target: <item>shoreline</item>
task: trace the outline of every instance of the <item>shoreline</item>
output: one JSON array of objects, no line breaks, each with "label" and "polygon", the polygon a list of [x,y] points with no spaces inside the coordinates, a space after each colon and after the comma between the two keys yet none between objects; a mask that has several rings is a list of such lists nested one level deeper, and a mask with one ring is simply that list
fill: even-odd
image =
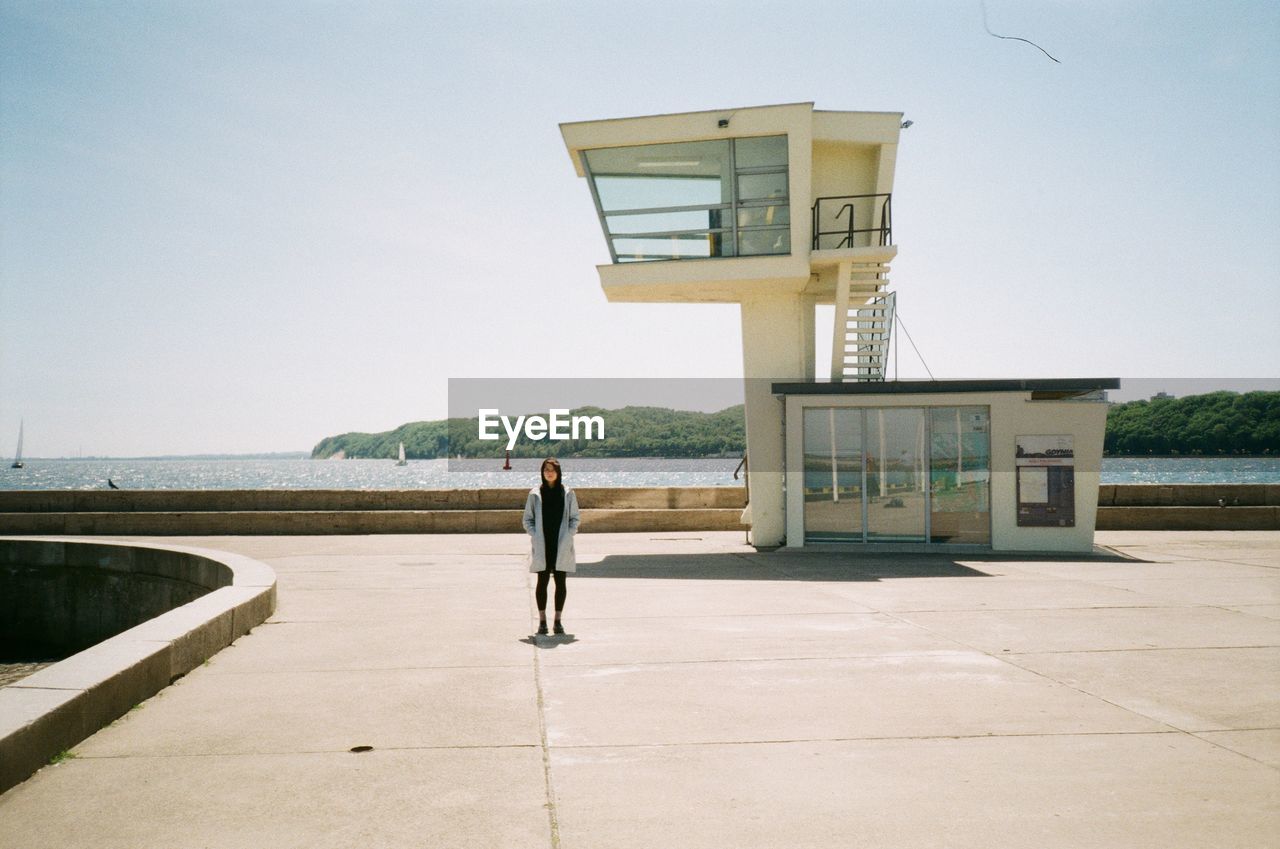
[{"label": "shoreline", "polygon": [[[0,534],[33,535],[139,535],[152,536],[370,534],[424,534],[520,533],[528,487],[374,490],[0,490]],[[1101,484],[1096,492],[1098,530],[1280,530],[1280,483],[1259,484]],[[644,531],[746,531],[747,490],[744,486],[575,487],[582,509],[582,531],[596,533]],[[1081,493],[1082,509],[1092,510],[1091,495]]]},{"label": "shoreline", "polygon": [[[317,457],[300,454],[264,454],[220,455],[216,454],[174,455],[55,457],[24,457],[24,462],[123,462],[152,461],[288,461],[310,460],[326,462],[336,460],[376,461],[395,461],[397,457]],[[1280,460],[1280,454],[1104,454],[1102,459],[1136,459],[1151,460],[1182,459],[1271,459]],[[654,462],[677,461],[741,461],[741,456],[602,456],[564,454],[556,457],[567,460],[617,460]],[[453,458],[449,457],[405,458],[410,462],[434,462],[460,460],[465,462],[488,461],[502,461],[506,459],[504,455],[492,456]],[[543,455],[523,457],[512,456],[510,460],[542,460]]]}]

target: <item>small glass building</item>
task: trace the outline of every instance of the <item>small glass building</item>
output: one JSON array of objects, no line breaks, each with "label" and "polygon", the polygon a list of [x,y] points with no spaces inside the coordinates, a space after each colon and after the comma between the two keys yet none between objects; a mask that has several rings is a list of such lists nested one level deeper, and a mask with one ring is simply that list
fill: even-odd
[{"label": "small glass building", "polygon": [[787,544],[845,543],[988,548],[995,550],[1087,551],[1092,547],[1106,409],[1102,392],[1119,385],[1116,379],[1051,379],[1043,380],[967,380],[822,383],[775,383],[772,390],[785,401]]}]

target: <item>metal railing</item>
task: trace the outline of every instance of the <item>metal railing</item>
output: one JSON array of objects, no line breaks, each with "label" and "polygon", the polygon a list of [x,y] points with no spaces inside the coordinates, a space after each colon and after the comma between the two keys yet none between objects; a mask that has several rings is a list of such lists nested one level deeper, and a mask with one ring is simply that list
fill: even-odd
[{"label": "metal railing", "polygon": [[[824,197],[817,198],[811,210],[813,235],[812,250],[870,246],[877,240],[880,247],[892,244],[892,216],[891,193]],[[828,220],[839,221],[847,215],[847,226],[834,230],[821,230],[824,207],[829,211],[835,203],[842,203],[839,209]],[[856,209],[859,205],[870,210],[863,213],[872,226],[858,227]],[[831,238],[824,244],[823,237],[838,237],[839,241],[831,245]],[[861,234],[868,234],[865,245],[857,244],[863,240],[858,238]],[[875,224],[878,211],[879,224]],[[875,202],[882,197],[882,203]]]}]

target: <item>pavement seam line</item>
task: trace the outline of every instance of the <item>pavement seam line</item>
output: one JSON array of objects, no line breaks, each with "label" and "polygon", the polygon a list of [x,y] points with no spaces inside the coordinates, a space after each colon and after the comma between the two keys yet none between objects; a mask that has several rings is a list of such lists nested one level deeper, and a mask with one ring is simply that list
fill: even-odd
[{"label": "pavement seam line", "polygon": [[[1268,564],[1254,563],[1249,563],[1231,560],[1207,559],[1200,562],[1221,563],[1231,565],[1239,565],[1249,567],[1254,567],[1266,569],[1273,571],[1280,570],[1280,567],[1274,566]],[[1237,576],[1240,577],[1255,577],[1262,578],[1271,576]]]},{"label": "pavement seam line", "polygon": [[[705,619],[822,616],[865,616],[878,614],[913,613],[962,614],[979,613],[1012,613],[1019,612],[1038,613],[1087,610],[1105,611],[1116,610],[1185,610],[1188,605],[1172,601],[1164,603],[1149,605],[1113,605],[1070,607],[963,608],[932,608],[893,610],[874,609],[849,611],[832,611],[828,610],[754,613],[694,614],[670,614],[635,616],[575,616],[578,621],[613,621],[622,620],[631,621],[661,619]],[[863,602],[858,602],[833,593],[833,597],[863,606]],[[1192,607],[1208,609],[1215,605],[1192,605]]]},{"label": "pavement seam line", "polygon": [[[1011,658],[1019,656],[1012,653],[1005,653],[998,656],[987,653],[988,655],[1009,665],[1082,694],[1099,700],[1131,713],[1156,722],[1171,729],[1182,731],[1173,725],[1111,701],[1095,693],[1090,692],[1079,687],[1062,681],[1046,673],[1013,662]],[[1151,647],[1157,649],[1160,647]]]},{"label": "pavement seam line", "polygon": [[1186,732],[1164,721],[1116,703],[1096,694],[1091,693],[1041,672],[1013,662],[1009,653],[994,654],[979,647],[971,645],[953,637],[949,637],[918,623],[911,623],[904,619],[907,624],[912,624],[937,636],[950,639],[975,651],[998,661],[1003,664],[1033,675],[1044,680],[1074,691],[1089,698],[1097,700],[1127,713],[1155,723],[1165,728],[1185,734]]},{"label": "pavement seam line", "polygon": [[[284,757],[299,755],[351,755],[350,749],[328,749],[275,751],[190,752],[160,753],[88,754],[76,753],[76,760],[115,760],[148,759],[158,760],[187,758]],[[532,749],[539,747],[534,743],[515,743],[511,744],[474,744],[403,746],[377,746],[374,752],[453,751],[505,750]]]},{"label": "pavement seam line", "polygon": [[[1210,608],[1225,612],[1257,618],[1267,619],[1273,621],[1271,617],[1262,616],[1237,608],[1250,606],[1248,605],[1242,605],[1232,606],[1221,604],[1215,604],[1211,605],[1206,605]],[[1254,605],[1257,606],[1271,606],[1269,605]]]},{"label": "pavement seam line", "polygon": [[[1089,697],[1110,705],[1133,715],[1141,717],[1185,736],[1195,737],[1195,734],[1164,720],[1108,699],[1099,694],[1090,692],[1080,687],[1059,680],[1047,674],[1013,662],[1008,655],[998,658],[1011,666],[1023,670]],[[1212,744],[1226,751],[1231,751],[1236,754],[1240,754],[1217,744]]]},{"label": "pavement seam line", "polygon": [[1135,653],[1148,652],[1197,651],[1218,651],[1271,649],[1280,648],[1280,646],[1272,644],[1262,645],[1206,646],[1165,646],[1104,649],[1068,649],[1064,650],[1008,652],[1006,656],[1026,656],[1076,654]]},{"label": "pavement seam line", "polygon": [[[763,663],[801,661],[866,660],[884,657],[900,657],[935,656],[939,653],[952,654],[964,654],[963,649],[917,652],[909,651],[853,655],[821,655],[684,659],[637,661],[609,661],[550,664],[552,669],[572,669],[737,663]],[[481,670],[499,670],[522,669],[522,664],[469,664],[454,666],[431,666],[324,668],[259,670],[232,670],[218,671],[210,667],[208,675],[262,675],[395,672],[468,669]],[[1265,646],[1252,648],[1272,648]]]},{"label": "pavement seam line", "polygon": [[820,655],[764,657],[706,658],[637,661],[614,661],[571,663],[554,663],[549,666],[554,670],[569,669],[626,668],[658,666],[676,666],[747,663],[780,663],[804,661],[812,661],[816,662],[874,660],[885,657],[898,658],[937,657],[941,655],[963,655],[971,652],[963,649],[940,649],[920,652],[910,651],[855,655]]},{"label": "pavement seam line", "polygon": [[1173,728],[1167,730],[1145,731],[1112,731],[986,733],[966,734],[911,735],[852,737],[795,738],[755,740],[712,740],[645,743],[613,743],[561,744],[559,748],[575,750],[610,749],[675,748],[681,747],[779,745],[822,743],[854,743],[908,741],[1009,739],[1014,738],[1051,738],[1185,735],[1187,733]]},{"label": "pavement seam line", "polygon": [[479,670],[497,670],[524,669],[523,664],[464,664],[462,665],[428,665],[385,667],[345,667],[323,668],[232,670],[219,671],[211,667],[208,674],[226,676],[237,675],[317,674],[340,673],[367,673],[470,669]]},{"label": "pavement seam line", "polygon": [[[561,849],[559,833],[558,814],[552,780],[542,679],[541,675],[540,650],[535,641],[531,648],[533,653],[533,667],[539,730],[539,736],[544,778],[546,805],[549,822],[551,849]],[[530,573],[526,573],[525,588],[529,595],[529,603],[534,609],[535,615],[539,613],[532,592]]]},{"label": "pavement seam line", "polygon": [[1280,773],[1280,767],[1276,766],[1237,749],[1232,748],[1205,737],[1204,734],[1219,733],[1229,733],[1239,730],[1251,730],[1249,729],[1224,729],[1212,731],[1191,731],[1183,730],[1182,733],[1237,756],[1243,757],[1276,771]]}]

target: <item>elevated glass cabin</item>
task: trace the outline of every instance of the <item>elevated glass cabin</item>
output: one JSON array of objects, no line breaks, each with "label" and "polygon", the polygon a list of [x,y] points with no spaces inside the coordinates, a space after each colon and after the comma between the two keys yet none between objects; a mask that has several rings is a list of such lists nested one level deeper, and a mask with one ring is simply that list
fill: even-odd
[{"label": "elevated glass cabin", "polygon": [[789,254],[791,250],[787,136],[751,137],[584,150],[585,167],[613,263]]}]

